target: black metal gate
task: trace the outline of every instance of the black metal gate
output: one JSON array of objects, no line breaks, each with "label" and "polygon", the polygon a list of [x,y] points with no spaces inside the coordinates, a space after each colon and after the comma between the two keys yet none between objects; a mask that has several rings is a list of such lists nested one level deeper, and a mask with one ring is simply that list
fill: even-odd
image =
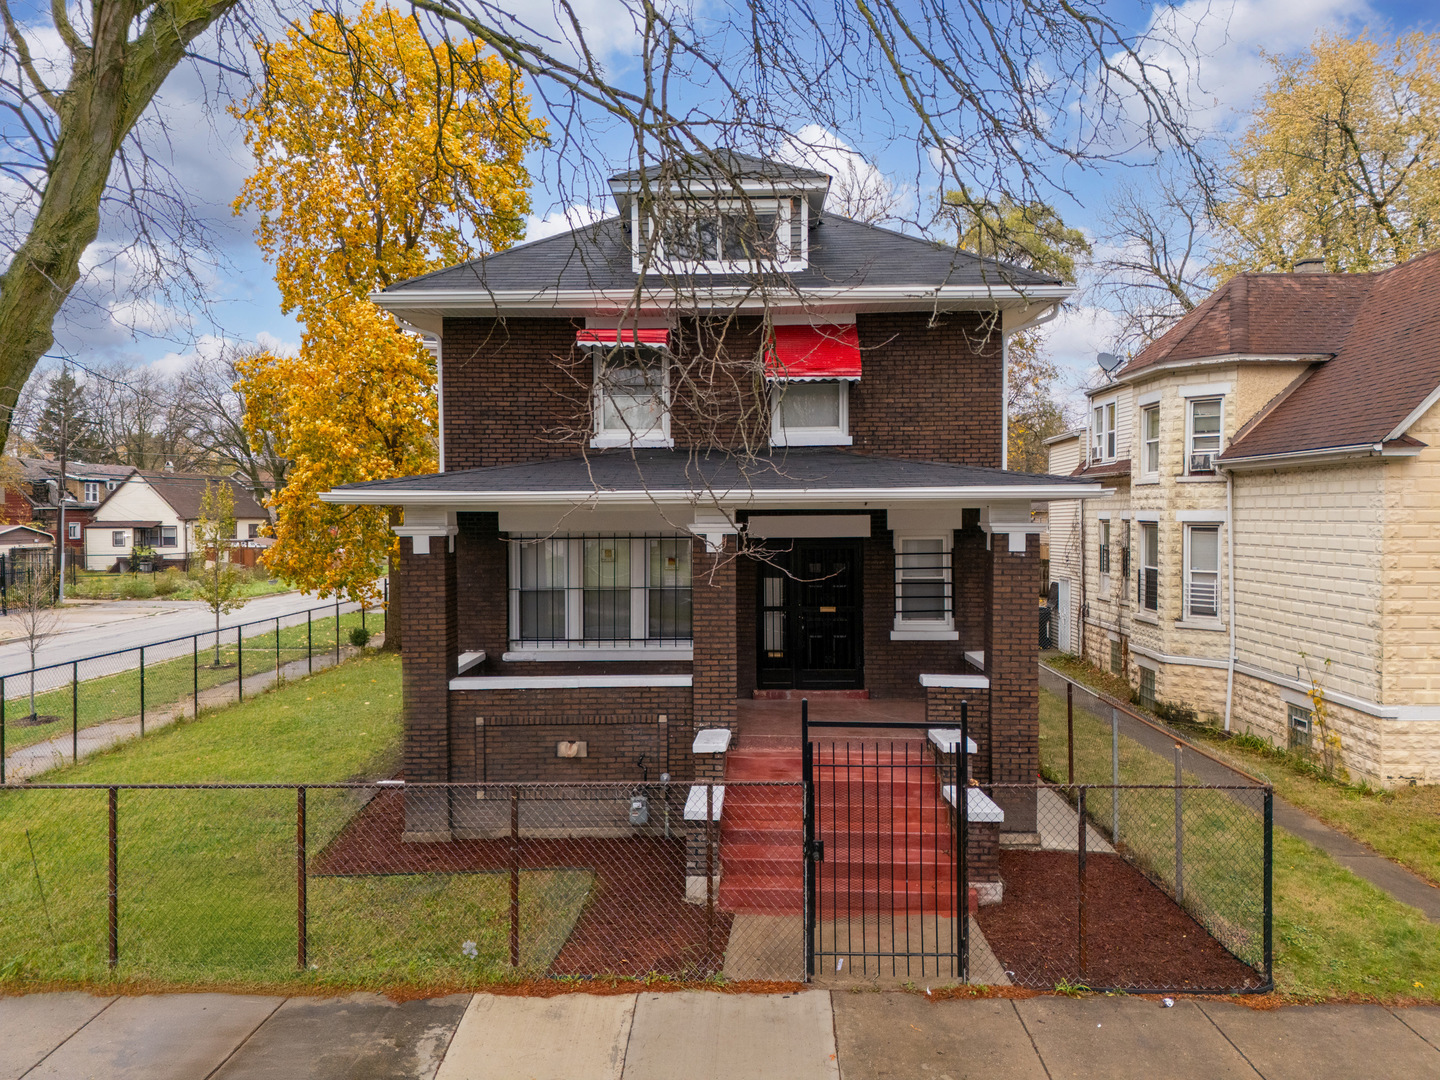
[{"label": "black metal gate", "polygon": [[958,739],[929,739],[941,727],[890,722],[866,724],[866,729],[895,729],[896,736],[811,742],[814,728],[854,728],[854,722],[809,721],[807,701],[802,700],[802,761],[804,784],[804,923],[806,976],[860,976],[929,977],[969,982],[968,800],[961,795],[967,773],[968,711],[963,706]]}]

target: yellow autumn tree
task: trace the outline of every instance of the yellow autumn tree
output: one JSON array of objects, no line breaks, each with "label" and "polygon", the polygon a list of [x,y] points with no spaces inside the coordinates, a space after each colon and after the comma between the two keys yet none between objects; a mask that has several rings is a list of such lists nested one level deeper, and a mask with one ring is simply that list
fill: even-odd
[{"label": "yellow autumn tree", "polygon": [[[394,549],[390,515],[382,508],[338,507],[318,502],[317,494],[340,484],[430,472],[436,468],[436,407],[434,361],[420,339],[365,299],[376,289],[515,243],[530,207],[524,154],[544,133],[514,70],[474,42],[428,44],[412,16],[369,3],[353,18],[319,10],[290,26],[283,39],[259,45],[264,82],[235,109],[258,165],[234,206],[259,212],[257,239],[274,271],[284,310],[295,313],[305,328],[298,357],[261,354],[239,363],[251,437],[268,432],[291,466],[284,488],[273,497],[275,543],[264,556],[271,570],[309,589],[374,602],[377,581]],[[399,639],[397,618],[391,620],[391,646]]]},{"label": "yellow autumn tree", "polygon": [[1274,71],[1248,129],[1232,148],[1228,173],[1234,194],[1220,205],[1212,273],[1218,281],[1242,271],[1289,271],[1299,259],[1322,258],[1328,271],[1362,272],[1382,269],[1404,261],[1440,243],[1440,35],[1411,33],[1384,44],[1363,34],[1353,40],[1321,33],[1306,53],[1296,58],[1267,57]]}]

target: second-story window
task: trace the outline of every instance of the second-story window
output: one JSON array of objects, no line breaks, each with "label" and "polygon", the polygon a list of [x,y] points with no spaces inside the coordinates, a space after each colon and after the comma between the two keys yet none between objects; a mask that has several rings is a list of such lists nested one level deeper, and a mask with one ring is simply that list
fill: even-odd
[{"label": "second-story window", "polygon": [[1137,605],[1145,610],[1158,612],[1159,550],[1159,528],[1157,523],[1145,523],[1140,526],[1140,553],[1137,577]]},{"label": "second-story window", "polygon": [[774,396],[772,442],[778,446],[821,445],[848,445],[850,441],[848,426],[848,381],[830,381],[789,382],[779,381],[773,384]]},{"label": "second-story window", "polygon": [[1141,471],[1144,476],[1158,478],[1160,463],[1160,417],[1159,404],[1146,407],[1142,412],[1141,430],[1142,434],[1142,454]]},{"label": "second-story window", "polygon": [[85,482],[83,486],[83,499],[85,503],[98,503],[100,499],[100,489],[101,485],[97,482]]},{"label": "second-story window", "polygon": [[679,197],[651,208],[645,220],[643,240],[653,241],[654,268],[673,272],[740,273],[761,269],[803,270],[805,257],[806,206],[803,199],[782,198],[728,199],[710,200]]},{"label": "second-story window", "polygon": [[1091,461],[1115,461],[1117,450],[1116,425],[1116,403],[1112,401],[1096,406],[1093,411],[1092,426]]},{"label": "second-story window", "polygon": [[669,445],[669,385],[666,350],[645,345],[593,349],[594,379],[594,446]]},{"label": "second-story window", "polygon": [[1192,399],[1189,403],[1189,429],[1187,463],[1187,472],[1191,474],[1213,474],[1215,470],[1215,459],[1220,453],[1223,409],[1222,398]]}]

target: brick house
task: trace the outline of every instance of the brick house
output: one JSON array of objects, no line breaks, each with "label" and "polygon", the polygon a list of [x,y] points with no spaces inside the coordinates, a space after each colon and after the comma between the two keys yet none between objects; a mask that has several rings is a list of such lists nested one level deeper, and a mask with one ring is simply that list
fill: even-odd
[{"label": "brick house", "polygon": [[[114,489],[136,470],[131,466],[93,464],[77,461],[66,461],[64,544],[68,560],[78,565],[83,558],[85,528],[93,519],[96,510]],[[18,461],[22,480],[17,484],[7,485],[5,495],[5,519],[13,523],[36,522],[53,536],[59,532],[59,463],[56,459],[20,457]]]},{"label": "brick house", "polygon": [[1090,394],[1087,427],[1051,440],[1050,469],[1102,482],[1106,498],[1052,505],[1051,576],[1068,584],[1071,650],[1128,678],[1142,702],[1181,701],[1234,730],[1254,731],[1285,747],[1316,744],[1305,655],[1325,691],[1344,762],[1353,777],[1386,786],[1440,780],[1440,588],[1435,573],[1440,515],[1440,252],[1372,274],[1328,274],[1309,264],[1290,274],[1243,274],[1232,279]]},{"label": "brick house", "polygon": [[[1047,314],[1073,290],[1063,283],[824,211],[829,176],[736,155],[730,180],[693,174],[674,188],[691,225],[686,262],[650,240],[649,173],[612,177],[617,217],[387,288],[374,301],[438,342],[441,434],[439,474],[348,485],[321,496],[331,502],[404,507],[400,539],[406,722],[404,769],[408,781],[639,780],[722,775],[694,743],[698,730],[739,730],[749,702],[807,696],[917,703],[938,721],[970,701],[979,781],[1032,781],[1038,765],[1036,598],[1041,564],[1033,501],[1099,493],[1094,482],[1005,472],[1004,357],[1006,335]],[[483,803],[428,804],[407,800],[407,838],[485,836]],[[1034,802],[1006,809],[1005,829],[1033,833]],[[743,185],[750,209],[737,212],[716,188]]]}]

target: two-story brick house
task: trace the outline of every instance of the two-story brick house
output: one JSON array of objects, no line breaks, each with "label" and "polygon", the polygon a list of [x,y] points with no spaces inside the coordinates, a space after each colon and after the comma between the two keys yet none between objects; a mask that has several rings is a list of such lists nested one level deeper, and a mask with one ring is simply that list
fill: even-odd
[{"label": "two-story brick house", "polygon": [[1311,676],[1323,685],[1345,765],[1356,778],[1383,784],[1440,781],[1440,550],[1440,405],[1440,254],[1431,254],[1379,274],[1327,274],[1310,265],[1293,274],[1239,274],[1125,365],[1108,384],[1090,392],[1086,428],[1051,441],[1051,468],[1102,481],[1110,495],[1052,511],[1051,574],[1069,580],[1072,649],[1102,667],[1127,675],[1142,701],[1182,701],[1233,729],[1260,732],[1281,745],[1314,746]]},{"label": "two-story brick house", "polygon": [[[618,217],[387,288],[374,301],[438,340],[442,470],[434,475],[347,485],[324,496],[328,501],[399,506],[408,781],[623,780],[697,775],[691,742],[698,729],[736,728],[741,700],[794,694],[925,700],[937,711],[969,699],[979,750],[972,769],[980,781],[1032,781],[1038,762],[1036,595],[1041,571],[1033,500],[1098,493],[1098,484],[1003,471],[1004,336],[1042,316],[1072,292],[1066,284],[824,211],[827,175],[736,155],[721,178],[697,171],[666,189],[691,224],[684,240],[653,236],[651,173],[630,172],[611,179]],[[429,808],[406,802],[411,839],[470,835],[485,828],[474,800]],[[1007,813],[1006,829],[1034,831],[1033,805]]]}]

